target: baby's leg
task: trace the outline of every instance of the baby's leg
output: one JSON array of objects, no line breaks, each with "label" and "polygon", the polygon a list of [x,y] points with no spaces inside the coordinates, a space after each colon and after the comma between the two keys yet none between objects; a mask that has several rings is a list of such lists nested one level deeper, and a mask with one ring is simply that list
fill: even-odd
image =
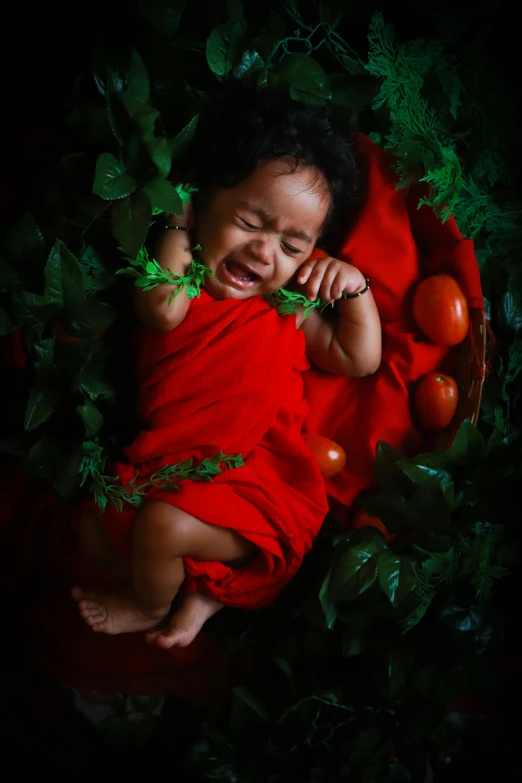
[{"label": "baby's leg", "polygon": [[79,601],[81,614],[94,629],[111,634],[152,629],[167,615],[171,603],[184,579],[183,556],[206,561],[233,562],[252,555],[256,547],[234,531],[210,525],[165,502],[153,501],[142,510],[135,523],[133,546],[133,595],[86,593],[76,587],[72,596]]}]

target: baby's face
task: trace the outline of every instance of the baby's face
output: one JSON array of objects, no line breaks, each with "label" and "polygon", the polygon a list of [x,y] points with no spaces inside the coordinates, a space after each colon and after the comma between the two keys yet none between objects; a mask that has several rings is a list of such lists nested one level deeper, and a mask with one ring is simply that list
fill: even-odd
[{"label": "baby's face", "polygon": [[294,163],[292,159],[282,158],[267,162],[245,180],[232,188],[218,188],[210,195],[197,216],[197,241],[202,247],[201,258],[213,272],[213,277],[205,281],[205,287],[211,295],[218,299],[230,298],[243,299],[258,295],[263,296],[285,286],[310,255],[321,232],[330,204],[330,194],[325,180],[315,167],[300,167],[291,174]]}]

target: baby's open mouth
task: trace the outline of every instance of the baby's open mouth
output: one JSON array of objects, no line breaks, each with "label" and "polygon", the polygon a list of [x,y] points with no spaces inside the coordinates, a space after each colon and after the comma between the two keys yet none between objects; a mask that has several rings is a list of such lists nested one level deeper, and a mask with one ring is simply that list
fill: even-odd
[{"label": "baby's open mouth", "polygon": [[245,266],[235,261],[227,260],[225,266],[230,275],[239,280],[245,282],[254,282],[261,279],[259,275],[253,272]]}]

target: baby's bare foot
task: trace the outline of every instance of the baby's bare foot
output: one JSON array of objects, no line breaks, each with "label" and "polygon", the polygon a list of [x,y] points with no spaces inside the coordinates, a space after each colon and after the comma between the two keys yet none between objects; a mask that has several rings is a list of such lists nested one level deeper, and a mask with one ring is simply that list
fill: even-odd
[{"label": "baby's bare foot", "polygon": [[170,607],[153,612],[147,612],[138,607],[130,594],[120,593],[108,593],[87,591],[78,586],[73,588],[71,592],[73,599],[77,601],[80,614],[93,631],[111,634],[127,633],[148,630],[155,627],[166,615]]},{"label": "baby's bare foot", "polygon": [[152,644],[156,644],[160,647],[168,649],[174,646],[181,647],[188,646],[194,639],[206,621],[224,607],[220,602],[206,595],[198,593],[191,593],[183,595],[179,607],[167,621],[167,627],[149,632],[146,636],[146,641]]}]

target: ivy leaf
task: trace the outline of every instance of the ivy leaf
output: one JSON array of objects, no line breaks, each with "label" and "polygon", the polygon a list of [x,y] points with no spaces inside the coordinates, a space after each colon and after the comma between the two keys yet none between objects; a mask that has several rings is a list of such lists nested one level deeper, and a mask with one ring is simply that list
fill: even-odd
[{"label": "ivy leaf", "polygon": [[62,308],[63,304],[62,264],[61,261],[60,248],[54,245],[48,257],[44,271],[45,289],[45,296],[49,302],[57,303]]},{"label": "ivy leaf", "polygon": [[450,507],[453,502],[453,491],[454,487],[453,480],[450,475],[446,470],[440,470],[419,464],[412,464],[403,460],[397,464],[403,473],[415,484],[421,486],[439,486]]},{"label": "ivy leaf", "polygon": [[328,78],[322,67],[312,58],[308,55],[301,53],[292,53],[284,59],[280,67],[277,72],[280,79],[287,83],[292,88],[300,93],[294,97],[313,99],[329,100],[332,96],[328,82]]},{"label": "ivy leaf", "polygon": [[126,92],[119,96],[119,100],[124,107],[129,117],[141,131],[145,139],[149,138],[153,138],[153,134],[157,120],[160,115],[159,111],[148,104],[136,100],[130,93]]},{"label": "ivy leaf", "polygon": [[404,598],[414,589],[416,582],[413,566],[411,560],[405,555],[399,555],[389,551],[386,551],[379,554],[377,561],[379,581],[381,588],[390,601],[393,606],[397,607]]},{"label": "ivy leaf", "polygon": [[[61,269],[61,287],[63,294],[63,302],[69,306],[74,306],[83,299],[85,291],[86,281],[86,277],[84,269],[82,265],[74,255],[60,240],[56,240],[50,253],[47,261],[46,270],[49,265],[49,278],[46,277],[46,285],[48,281],[52,291],[58,295],[57,269]],[[56,304],[61,305],[60,300]]]},{"label": "ivy leaf", "polygon": [[92,437],[98,434],[103,423],[103,416],[96,406],[92,402],[88,401],[82,405],[77,407],[76,409],[82,419],[85,429],[85,433],[87,437]]},{"label": "ivy leaf", "polygon": [[160,175],[163,177],[168,177],[172,164],[169,141],[164,137],[156,137],[154,136],[146,139],[146,145],[150,157],[156,166]]},{"label": "ivy leaf", "polygon": [[109,327],[116,317],[116,311],[108,304],[92,298],[82,302],[76,303],[74,307],[67,309],[61,321],[66,332],[71,336],[80,338],[89,337],[93,337],[103,332]]},{"label": "ivy leaf", "polygon": [[27,471],[30,476],[41,479],[52,479],[54,464],[54,453],[56,450],[56,440],[48,436],[44,436],[38,440],[32,445],[26,458],[25,465]]},{"label": "ivy leaf", "polygon": [[51,368],[53,363],[55,342],[55,337],[48,338],[35,341],[32,346],[35,356],[35,360],[34,362],[35,366],[38,370]]},{"label": "ivy leaf", "polygon": [[462,424],[455,437],[448,454],[459,463],[464,463],[470,460],[480,460],[485,456],[487,448],[484,438],[478,429],[467,419]]},{"label": "ivy leaf", "polygon": [[24,429],[27,431],[32,431],[49,419],[54,410],[58,400],[58,393],[56,388],[46,385],[36,387],[31,390],[25,411],[24,422]]},{"label": "ivy leaf", "polygon": [[131,59],[127,76],[127,88],[132,97],[143,103],[148,103],[150,96],[150,85],[149,76],[145,65],[141,57],[134,48],[131,55]]},{"label": "ivy leaf", "polygon": [[24,291],[18,291],[13,294],[12,301],[13,317],[18,326],[37,335],[43,328],[60,310],[60,304],[56,302],[49,302],[45,296]]},{"label": "ivy leaf", "polygon": [[141,12],[156,29],[163,35],[169,37],[173,35],[178,28],[180,20],[185,8],[185,0],[178,0],[174,3],[170,0],[139,0],[139,7]]},{"label": "ivy leaf", "polygon": [[81,444],[62,459],[57,469],[54,484],[54,488],[61,497],[66,497],[76,490],[79,486],[80,482],[80,466],[83,455],[83,450]]},{"label": "ivy leaf", "polygon": [[170,142],[170,154],[173,159],[177,158],[184,154],[193,138],[199,119],[199,114],[195,114],[187,124]]},{"label": "ivy leaf", "polygon": [[145,186],[144,190],[148,197],[153,208],[157,208],[170,214],[183,214],[183,205],[180,197],[172,183],[162,178],[158,178]]},{"label": "ivy leaf", "polygon": [[7,233],[2,242],[2,246],[7,256],[13,261],[20,262],[35,261],[39,260],[45,249],[44,239],[32,215],[28,211],[21,220]]},{"label": "ivy leaf", "polygon": [[150,201],[144,192],[138,191],[130,196],[115,203],[112,214],[112,225],[113,233],[119,245],[123,250],[125,254],[132,258],[136,257],[146,238],[152,213]]},{"label": "ivy leaf", "polygon": [[246,21],[242,18],[219,25],[214,28],[207,41],[206,48],[206,54],[207,62],[211,70],[218,76],[225,76],[239,59],[243,37],[246,30]]},{"label": "ivy leaf", "polygon": [[352,546],[348,541],[347,548],[343,547],[338,555],[334,557],[329,589],[329,597],[330,601],[348,600],[352,599],[363,593],[373,584],[377,577],[377,562],[376,557],[382,548],[381,542],[374,538]]},{"label": "ivy leaf", "polygon": [[120,199],[131,194],[136,190],[137,184],[133,177],[126,173],[124,166],[110,153],[102,153],[98,158],[96,166],[95,179],[93,187],[93,192],[97,195],[106,200]]},{"label": "ivy leaf", "polygon": [[10,334],[18,328],[13,322],[4,308],[0,308],[0,337],[2,337]]},{"label": "ivy leaf", "polygon": [[242,55],[240,60],[233,69],[232,74],[234,78],[240,79],[262,71],[265,66],[265,62],[257,50],[246,50]]}]

